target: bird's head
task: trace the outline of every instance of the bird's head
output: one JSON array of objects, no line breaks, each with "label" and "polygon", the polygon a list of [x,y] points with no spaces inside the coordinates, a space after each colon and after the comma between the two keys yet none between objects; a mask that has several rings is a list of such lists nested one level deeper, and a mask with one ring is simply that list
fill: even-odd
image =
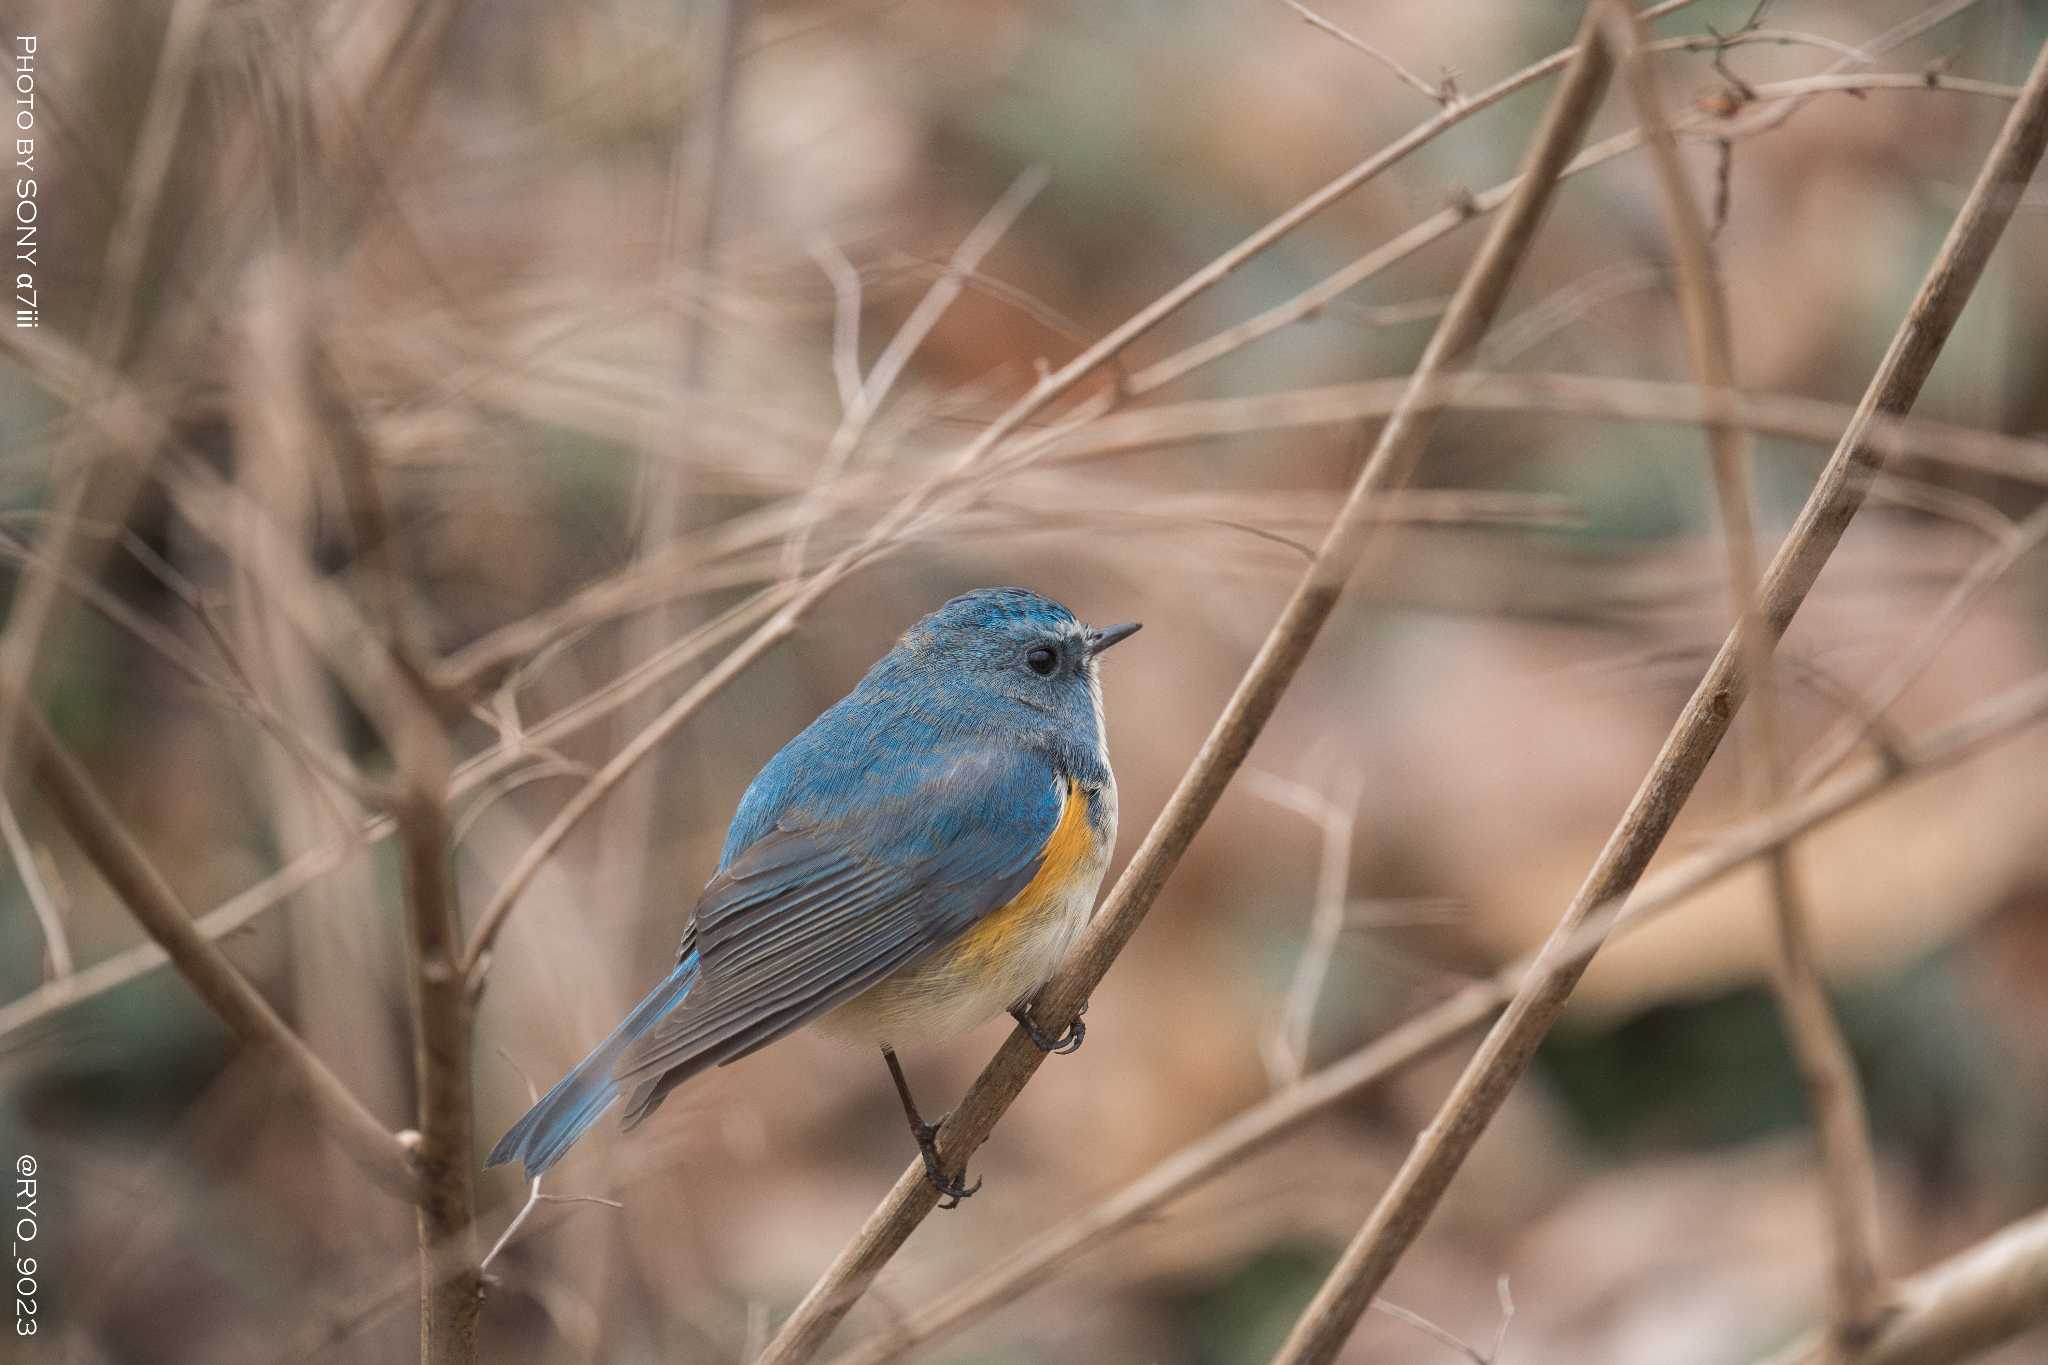
[{"label": "bird's head", "polygon": [[1141,628],[1134,622],[1093,629],[1081,623],[1065,606],[1035,592],[1015,587],[982,588],[955,597],[911,627],[899,646],[924,674],[1063,718],[1093,717],[1096,707],[1096,660],[1102,653]]}]

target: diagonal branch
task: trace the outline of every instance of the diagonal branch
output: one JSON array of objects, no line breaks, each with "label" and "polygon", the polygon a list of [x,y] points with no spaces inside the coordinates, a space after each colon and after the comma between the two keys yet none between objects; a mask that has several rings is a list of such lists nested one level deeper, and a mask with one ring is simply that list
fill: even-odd
[{"label": "diagonal branch", "polygon": [[[1064,1029],[1128,941],[1272,714],[1372,541],[1379,499],[1405,483],[1443,408],[1433,395],[1438,379],[1465,366],[1495,314],[1554,194],[1556,179],[1600,102],[1610,68],[1606,46],[1591,29],[1581,29],[1579,45],[1528,154],[1525,172],[1504,212],[1495,220],[1419,362],[1408,395],[1387,422],[1326,538],[1192,764],[1068,964],[1040,994],[1033,1011],[1043,1027]],[[936,1192],[914,1164],[802,1302],[761,1357],[763,1365],[788,1365],[812,1358],[839,1321],[936,1203]],[[1045,1056],[1020,1029],[1012,1035],[941,1130],[942,1159],[957,1169],[988,1136]]]},{"label": "diagonal branch", "polygon": [[[1276,1365],[1324,1364],[1333,1358],[1416,1235],[1561,1012],[1585,965],[1563,954],[1592,912],[1632,891],[1724,735],[1748,688],[1747,644],[1739,627],[1720,650],[1576,897],[1544,946],[1539,968],[1488,1036],[1276,1358]],[[1872,414],[1902,412],[1911,407],[2018,202],[2048,139],[2048,49],[2044,49],[1859,408],[1763,581],[1761,627],[1773,646],[1790,623],[1859,507],[1883,460],[1863,436]]]}]

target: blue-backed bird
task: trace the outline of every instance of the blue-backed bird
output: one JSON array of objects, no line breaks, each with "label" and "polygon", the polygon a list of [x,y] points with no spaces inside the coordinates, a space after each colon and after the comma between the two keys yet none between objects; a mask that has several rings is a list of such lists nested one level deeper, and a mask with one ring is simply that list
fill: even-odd
[{"label": "blue-backed bird", "polygon": [[1068,1052],[1081,1044],[1082,1023],[1053,1038],[1033,1022],[1028,1005],[1085,926],[1115,841],[1118,799],[1106,743],[1097,658],[1140,628],[1135,623],[1090,630],[1059,603],[1018,587],[966,592],[915,623],[856,687],[771,758],[748,788],[730,825],[719,864],[685,926],[675,969],[501,1138],[487,1163],[522,1161],[530,1178],[550,1168],[607,1108],[624,1096],[623,1128],[631,1130],[691,1075],[739,1059],[804,1025],[880,1047],[931,1181],[952,1204],[975,1190],[940,1168],[933,1125],[921,1118],[894,1049],[967,1030],[1007,1008],[1041,1048]]}]

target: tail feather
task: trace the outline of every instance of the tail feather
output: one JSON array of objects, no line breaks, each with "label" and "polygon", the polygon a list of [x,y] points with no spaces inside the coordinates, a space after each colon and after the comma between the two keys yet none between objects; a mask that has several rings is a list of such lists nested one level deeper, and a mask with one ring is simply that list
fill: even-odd
[{"label": "tail feather", "polygon": [[619,1086],[613,1075],[614,1067],[629,1047],[681,1004],[697,977],[698,956],[693,952],[681,960],[673,973],[641,1000],[613,1032],[548,1091],[495,1145],[485,1163],[490,1167],[516,1160],[523,1163],[528,1179],[536,1178],[559,1160],[573,1144],[619,1096]]}]

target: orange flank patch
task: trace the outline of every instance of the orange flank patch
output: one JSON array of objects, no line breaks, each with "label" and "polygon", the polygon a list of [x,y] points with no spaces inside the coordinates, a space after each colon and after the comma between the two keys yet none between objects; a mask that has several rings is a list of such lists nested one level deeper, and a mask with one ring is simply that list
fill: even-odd
[{"label": "orange flank patch", "polygon": [[1061,897],[1094,851],[1094,836],[1088,815],[1089,799],[1070,778],[1060,818],[1045,847],[1042,864],[1030,882],[1009,903],[987,914],[956,943],[955,962],[983,965],[1002,958],[1007,947],[1032,939],[1046,918],[1062,914]]}]

